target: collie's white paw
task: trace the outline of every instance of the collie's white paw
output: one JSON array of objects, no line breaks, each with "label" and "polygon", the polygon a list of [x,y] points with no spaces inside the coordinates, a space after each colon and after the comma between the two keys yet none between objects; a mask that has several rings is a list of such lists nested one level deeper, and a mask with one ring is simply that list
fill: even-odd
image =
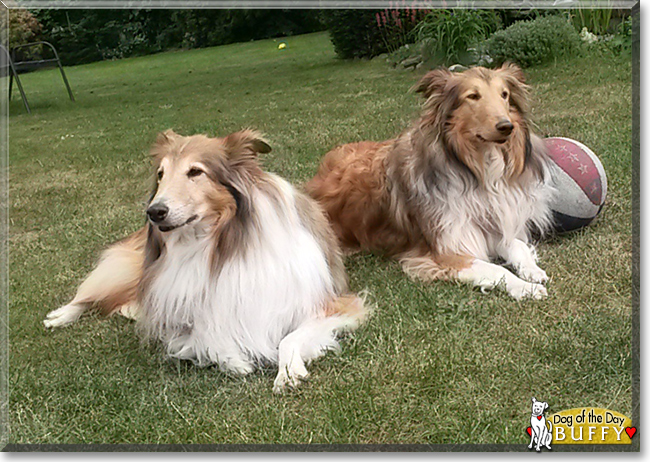
[{"label": "collie's white paw", "polygon": [[308,372],[302,362],[297,362],[299,363],[289,365],[286,367],[280,368],[275,380],[273,388],[273,392],[279,394],[284,392],[288,388],[294,388],[298,387],[302,380],[303,380],[308,376]]},{"label": "collie's white paw", "polygon": [[517,300],[520,300],[526,298],[532,298],[537,300],[541,300],[547,297],[548,295],[547,289],[542,285],[540,284],[524,282],[522,280],[522,283],[511,286],[513,287],[508,287],[508,292],[511,296]]},{"label": "collie's white paw", "polygon": [[243,376],[252,373],[254,370],[254,366],[250,362],[240,359],[230,359],[230,360],[222,364],[222,368],[229,373],[240,376]]},{"label": "collie's white paw", "polygon": [[140,318],[141,312],[140,306],[136,302],[132,302],[121,306],[118,312],[119,314],[128,319],[136,321]]},{"label": "collie's white paw", "polygon": [[73,323],[79,319],[85,310],[85,306],[70,304],[49,312],[43,322],[46,328],[61,327]]},{"label": "collie's white paw", "polygon": [[542,284],[546,283],[549,279],[545,271],[535,265],[530,267],[520,267],[518,271],[519,276],[526,281],[535,283]]}]

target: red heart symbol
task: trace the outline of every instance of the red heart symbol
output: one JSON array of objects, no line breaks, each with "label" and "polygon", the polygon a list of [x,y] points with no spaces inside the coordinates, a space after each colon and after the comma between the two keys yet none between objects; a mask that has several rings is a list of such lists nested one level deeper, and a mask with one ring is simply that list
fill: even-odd
[{"label": "red heart symbol", "polygon": [[634,436],[637,430],[636,427],[626,427],[625,430],[631,440],[633,436]]},{"label": "red heart symbol", "polygon": [[532,429],[531,427],[527,427],[529,428],[526,428],[526,432],[527,432],[530,437],[532,433]]},{"label": "red heart symbol", "polygon": [[537,419],[540,420],[542,419],[542,416],[537,416]]}]

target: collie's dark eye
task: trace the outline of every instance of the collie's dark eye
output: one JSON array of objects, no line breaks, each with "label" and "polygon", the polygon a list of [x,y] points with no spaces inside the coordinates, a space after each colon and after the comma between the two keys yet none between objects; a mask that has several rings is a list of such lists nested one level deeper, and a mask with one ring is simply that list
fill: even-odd
[{"label": "collie's dark eye", "polygon": [[508,97],[508,93],[507,91],[503,91],[502,95],[501,95],[503,99],[507,99]]},{"label": "collie's dark eye", "polygon": [[477,93],[473,93],[469,95],[468,94],[468,98],[475,101],[480,99],[481,97],[481,95]]},{"label": "collie's dark eye", "polygon": [[195,167],[193,167],[187,172],[187,176],[190,178],[198,177],[199,176],[205,172],[199,168]]},{"label": "collie's dark eye", "polygon": [[159,170],[157,173],[157,177],[158,181],[162,180],[163,176],[163,170]]}]

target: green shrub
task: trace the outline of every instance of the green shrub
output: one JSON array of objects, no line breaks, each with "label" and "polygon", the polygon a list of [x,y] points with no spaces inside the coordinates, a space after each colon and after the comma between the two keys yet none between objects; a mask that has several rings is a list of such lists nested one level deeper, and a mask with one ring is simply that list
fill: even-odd
[{"label": "green shrub", "polygon": [[336,53],[342,59],[360,58],[370,58],[387,51],[387,48],[377,24],[376,15],[381,10],[339,10],[333,9],[323,11],[323,19],[328,30]]},{"label": "green shrub", "polygon": [[[41,38],[42,27],[38,20],[26,9],[8,9],[8,21],[2,21],[0,24],[0,35],[1,43],[8,49],[15,46],[39,41]],[[39,53],[39,50],[33,48],[24,55],[31,58]],[[8,25],[8,31],[6,30]]]},{"label": "green shrub", "polygon": [[494,64],[499,65],[506,61],[516,62],[523,67],[527,67],[547,62],[561,56],[572,55],[580,51],[581,41],[578,33],[565,17],[559,16],[548,16],[529,21],[522,21],[514,24],[506,29],[494,33],[486,42],[484,48],[488,55],[494,60]]},{"label": "green shrub", "polygon": [[555,9],[520,8],[518,9],[511,8],[507,9],[499,9],[495,10],[499,15],[502,23],[504,27],[508,27],[517,22],[524,20],[531,20],[546,16],[566,14],[565,10]]},{"label": "green shrub", "polygon": [[610,53],[616,55],[620,55],[630,53],[632,48],[632,22],[633,18],[629,16],[618,25],[615,30],[615,34],[611,34],[602,36],[594,43],[589,45],[589,49],[604,53]]},{"label": "green shrub", "polygon": [[467,50],[487,38],[491,33],[500,28],[501,24],[499,16],[494,10],[470,10],[458,9],[456,10],[433,10],[417,25],[414,32],[417,37],[424,60],[436,64],[450,65],[455,63],[470,64],[476,58]]}]

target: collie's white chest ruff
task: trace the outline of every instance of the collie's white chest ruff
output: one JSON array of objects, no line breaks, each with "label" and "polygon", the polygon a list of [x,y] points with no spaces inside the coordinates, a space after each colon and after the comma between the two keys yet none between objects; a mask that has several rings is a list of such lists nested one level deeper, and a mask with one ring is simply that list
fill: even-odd
[{"label": "collie's white chest ruff", "polygon": [[190,359],[201,365],[218,363],[225,368],[239,372],[247,372],[255,362],[277,362],[279,344],[285,336],[307,320],[318,315],[335,296],[332,278],[323,252],[314,238],[300,222],[292,196],[286,197],[286,208],[280,211],[270,198],[255,191],[253,199],[255,224],[247,230],[246,246],[223,265],[218,274],[211,274],[210,249],[213,244],[210,239],[180,233],[168,241],[156,275],[143,299],[144,305],[142,324],[146,330],[166,343],[170,355],[184,359]]},{"label": "collie's white chest ruff", "polygon": [[436,252],[444,254],[459,254],[468,255],[484,260],[499,258],[502,253],[499,249],[509,245],[517,239],[528,244],[531,225],[543,229],[547,228],[550,217],[549,200],[554,192],[547,181],[535,181],[524,184],[513,184],[507,180],[504,174],[505,165],[500,154],[493,152],[486,155],[486,177],[483,185],[470,187],[462,181],[461,177],[449,172],[445,188],[433,190],[425,189],[421,205],[425,210],[424,215],[436,217]]},{"label": "collie's white chest ruff", "polygon": [[[436,184],[427,179],[433,176],[427,171],[413,172],[412,187],[402,185],[401,191],[405,189],[410,191],[406,197],[402,194],[395,195],[393,201],[408,201],[415,216],[419,217],[420,228],[432,251],[435,262],[421,255],[406,252],[399,257],[406,272],[414,276],[426,279],[455,277],[487,290],[500,286],[516,299],[528,297],[540,299],[548,294],[543,284],[548,278],[545,272],[537,266],[537,253],[528,240],[533,228],[543,231],[549,228],[551,216],[549,205],[551,197],[555,192],[549,183],[548,167],[540,161],[541,174],[538,178],[530,177],[518,182],[512,182],[505,173],[506,165],[501,154],[495,148],[485,154],[484,178],[481,183],[469,181],[465,171],[450,169],[435,174]],[[519,277],[501,266],[490,262],[494,260],[503,260],[514,268]]]}]

